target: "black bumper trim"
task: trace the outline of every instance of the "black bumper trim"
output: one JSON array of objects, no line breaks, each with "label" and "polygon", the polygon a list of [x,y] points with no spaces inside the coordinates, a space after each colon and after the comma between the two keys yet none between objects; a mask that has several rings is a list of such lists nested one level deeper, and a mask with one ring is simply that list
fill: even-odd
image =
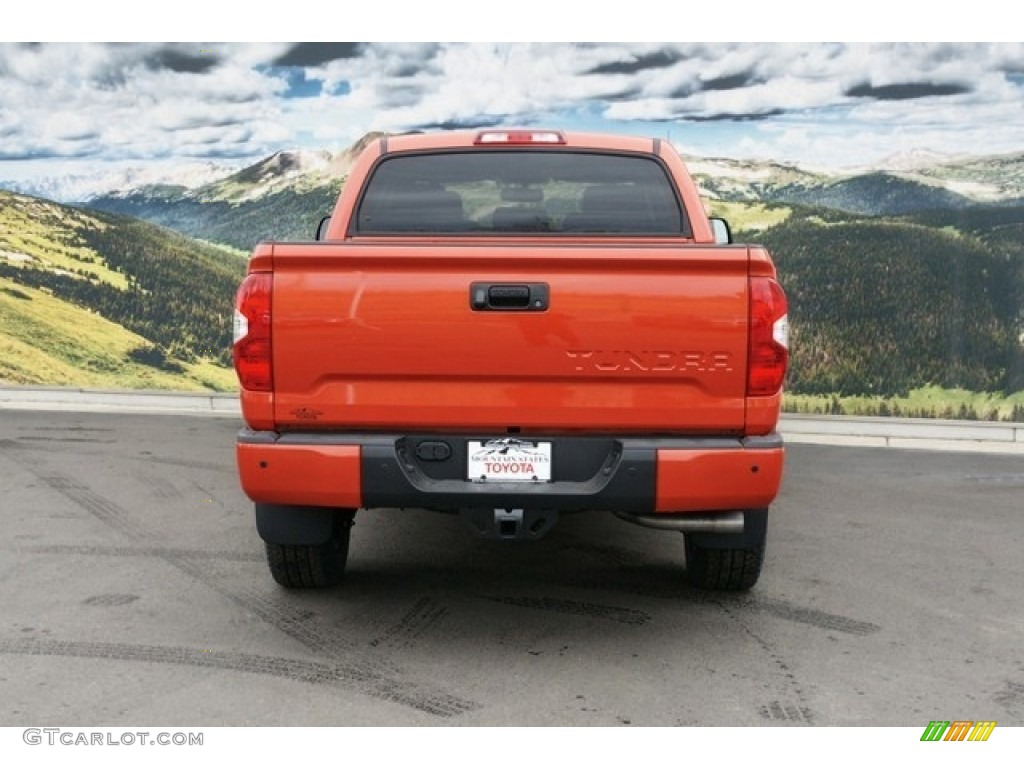
[{"label": "black bumper trim", "polygon": [[438,480],[430,478],[420,470],[414,462],[402,460],[394,445],[371,444],[362,446],[362,493],[364,505],[368,507],[422,507],[452,511],[470,508],[510,508],[555,509],[565,512],[600,509],[616,509],[640,512],[654,510],[656,453],[655,449],[620,446],[612,453],[596,475],[584,481],[481,483],[450,479]]},{"label": "black bumper trim", "polygon": [[[538,483],[526,482],[480,483],[452,477],[440,478],[426,474],[433,469],[419,461],[408,448],[415,440],[407,435],[370,433],[290,433],[260,432],[244,429],[238,435],[239,444],[319,445],[357,445],[361,451],[361,488],[363,507],[368,508],[424,508],[453,512],[469,509],[499,508],[548,509],[564,512],[599,510],[644,513],[654,512],[656,503],[657,450],[769,450],[784,447],[780,434],[748,437],[593,437],[611,447],[606,454],[593,464],[585,478]],[[522,439],[551,441],[556,444],[561,440],[580,442],[580,436],[521,435]],[[477,435],[457,435],[445,433],[435,437],[452,442],[478,439]]]}]

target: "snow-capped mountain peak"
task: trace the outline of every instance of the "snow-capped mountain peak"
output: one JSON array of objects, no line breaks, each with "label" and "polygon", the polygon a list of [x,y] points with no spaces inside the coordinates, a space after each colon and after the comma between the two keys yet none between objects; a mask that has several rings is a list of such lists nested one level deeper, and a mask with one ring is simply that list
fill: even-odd
[{"label": "snow-capped mountain peak", "polygon": [[7,188],[21,193],[49,199],[60,202],[85,202],[99,197],[111,195],[118,196],[128,194],[142,187],[171,186],[190,190],[215,182],[233,173],[238,167],[210,162],[196,162],[180,164],[160,164],[141,166],[121,166],[101,168],[86,172],[73,171],[62,175],[40,177],[20,181],[0,182],[0,188]]}]

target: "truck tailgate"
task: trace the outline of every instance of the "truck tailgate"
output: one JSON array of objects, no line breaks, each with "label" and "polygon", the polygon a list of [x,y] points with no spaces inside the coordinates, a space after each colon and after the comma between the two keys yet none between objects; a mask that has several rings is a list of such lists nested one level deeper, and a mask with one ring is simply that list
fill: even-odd
[{"label": "truck tailgate", "polygon": [[[558,431],[719,434],[743,431],[748,331],[748,251],[741,246],[547,244],[542,245],[365,243],[274,244],[273,249],[273,349],[274,415],[278,430],[361,430]],[[501,287],[543,283],[548,292],[546,309],[475,309],[470,287],[476,283]]]}]

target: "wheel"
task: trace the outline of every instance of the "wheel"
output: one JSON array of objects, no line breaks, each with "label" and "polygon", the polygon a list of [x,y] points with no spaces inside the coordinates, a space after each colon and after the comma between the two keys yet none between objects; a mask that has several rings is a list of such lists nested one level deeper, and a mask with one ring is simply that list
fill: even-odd
[{"label": "wheel", "polygon": [[705,590],[744,591],[751,589],[759,579],[764,559],[766,536],[767,509],[744,511],[744,532],[738,535],[718,534],[685,534],[685,546],[687,575],[691,586]]},{"label": "wheel", "polygon": [[288,588],[319,588],[335,586],[343,579],[348,554],[351,528],[353,524],[354,513],[350,511],[339,511],[334,513],[330,535],[327,541],[320,544],[284,544],[265,542],[268,563],[272,576],[277,583]]}]

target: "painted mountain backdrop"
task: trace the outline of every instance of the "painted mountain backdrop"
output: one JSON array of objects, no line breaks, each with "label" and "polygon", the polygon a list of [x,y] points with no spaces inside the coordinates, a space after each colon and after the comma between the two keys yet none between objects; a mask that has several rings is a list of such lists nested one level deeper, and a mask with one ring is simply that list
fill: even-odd
[{"label": "painted mountain backdrop", "polygon": [[[774,163],[696,157],[689,162],[711,210],[730,219],[738,240],[762,241],[774,252],[790,299],[794,352],[789,391],[806,395],[895,397],[927,386],[1011,394],[1024,388],[1024,153],[986,157],[942,156],[929,153],[892,157],[875,167],[839,174]],[[309,239],[321,217],[329,213],[355,157],[373,134],[344,151],[282,151],[244,169],[206,168],[155,183],[112,183],[107,191],[84,179],[42,181],[32,191],[64,196],[76,189],[92,189],[92,196],[71,207],[11,193],[0,193],[0,379],[12,382],[227,388],[234,384],[226,365],[232,295],[244,263],[243,253],[261,239]],[[981,409],[944,415],[1020,417],[1024,413],[1023,391],[998,414]],[[77,347],[87,328],[97,342]],[[942,415],[942,410],[921,408],[923,415]]]},{"label": "painted mountain backdrop", "polygon": [[230,340],[231,302],[246,261],[240,252],[204,243],[143,221],[89,209],[69,207],[46,200],[0,191],[0,380],[6,383],[177,389],[231,389],[235,384],[227,347]]},{"label": "painted mountain backdrop", "polygon": [[[794,166],[760,162],[702,158],[690,161],[690,167],[707,198],[711,201],[794,204],[823,207],[872,216],[897,215],[932,209],[961,209],[984,206],[1024,205],[1024,152],[1012,155],[982,158],[964,157],[957,159],[930,154],[922,157],[893,157],[880,167],[844,174],[807,171]],[[196,237],[229,244],[247,250],[261,239],[308,239],[320,218],[329,212],[356,155],[376,134],[371,134],[344,152],[279,152],[256,164],[207,183],[190,186],[164,184],[140,186],[92,197],[84,202],[91,207],[146,219]]]}]

